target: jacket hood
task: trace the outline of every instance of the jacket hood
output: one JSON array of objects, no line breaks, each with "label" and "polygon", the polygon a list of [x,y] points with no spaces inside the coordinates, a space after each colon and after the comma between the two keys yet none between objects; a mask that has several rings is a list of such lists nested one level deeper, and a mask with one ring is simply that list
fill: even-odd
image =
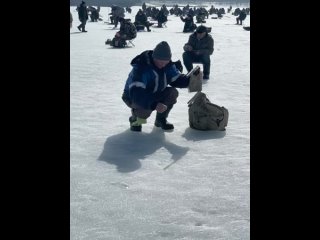
[{"label": "jacket hood", "polygon": [[130,64],[133,66],[136,65],[140,65],[145,66],[152,65],[153,62],[152,57],[153,50],[147,50],[138,55],[134,58],[132,60]]}]

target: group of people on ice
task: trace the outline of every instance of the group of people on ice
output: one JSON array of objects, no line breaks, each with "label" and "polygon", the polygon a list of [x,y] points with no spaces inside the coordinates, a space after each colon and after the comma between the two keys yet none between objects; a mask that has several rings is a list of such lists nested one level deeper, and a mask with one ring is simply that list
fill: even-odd
[{"label": "group of people on ice", "polygon": [[[129,118],[130,131],[142,131],[142,124],[145,124],[153,111],[156,111],[156,117],[154,125],[164,130],[174,130],[173,124],[167,121],[168,115],[176,102],[179,94],[177,88],[188,88],[191,82],[196,80],[189,75],[182,73],[182,66],[180,62],[171,62],[172,55],[170,46],[165,40],[157,44],[153,50],[147,50],[134,57],[131,61],[132,69],[129,74],[125,84],[122,99],[126,105],[130,108],[131,114]],[[193,63],[198,63],[203,65],[203,70],[200,81],[210,79],[211,56],[214,50],[214,41],[206,26],[202,25],[197,27],[193,21],[193,16],[192,11],[187,13],[185,19],[181,14],[180,18],[184,23],[183,32],[192,32],[189,36],[188,41],[183,47],[184,51],[182,55],[184,65],[188,73],[193,69]],[[164,5],[157,13],[153,13],[152,8],[147,8],[144,2],[141,9],[136,14],[134,23],[129,19],[125,19],[124,8],[113,5],[111,15],[112,22],[116,27],[120,22],[120,29],[112,40],[105,41],[106,43],[116,47],[125,47],[126,41],[134,39],[137,35],[137,30],[138,26],[146,27],[149,33],[151,24],[148,20],[148,13],[155,17],[158,21],[158,28],[167,21],[167,15],[169,12]],[[77,27],[79,31],[86,32],[85,26],[88,19],[88,13],[86,5],[84,0],[77,9],[79,18],[81,24]],[[241,24],[246,16],[246,12],[241,10],[237,19],[237,24]],[[72,26],[72,16],[70,12],[70,29]],[[147,9],[151,9],[149,13]]]}]

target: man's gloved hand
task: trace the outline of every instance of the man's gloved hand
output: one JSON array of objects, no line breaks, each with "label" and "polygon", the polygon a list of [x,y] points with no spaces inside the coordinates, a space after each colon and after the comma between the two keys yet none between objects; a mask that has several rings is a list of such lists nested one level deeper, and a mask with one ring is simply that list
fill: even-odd
[{"label": "man's gloved hand", "polygon": [[193,49],[191,45],[185,44],[183,48],[185,51],[192,51]]},{"label": "man's gloved hand", "polygon": [[140,126],[141,124],[145,124],[147,122],[146,119],[141,118],[137,117],[136,121],[132,122],[131,125],[132,126]]}]

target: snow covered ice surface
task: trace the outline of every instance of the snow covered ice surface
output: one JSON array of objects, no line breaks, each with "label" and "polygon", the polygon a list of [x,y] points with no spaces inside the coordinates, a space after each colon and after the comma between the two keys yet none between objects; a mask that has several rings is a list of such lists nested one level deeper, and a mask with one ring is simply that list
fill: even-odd
[{"label": "snow covered ice surface", "polygon": [[[138,32],[134,45],[123,49],[115,49],[104,43],[108,38],[112,39],[118,29],[112,29],[113,25],[106,24],[110,7],[100,7],[103,21],[95,22],[88,21],[86,27],[87,33],[80,33],[77,28],[79,21],[75,7],[69,7],[74,19],[73,26],[70,30],[70,221],[70,236],[72,240],[171,240],[175,239],[194,240],[250,240],[250,31],[245,31],[242,26],[236,25],[235,16],[227,12],[222,19],[207,19],[205,25],[212,28],[212,35],[214,39],[214,52],[211,58],[211,71],[210,78],[203,86],[203,91],[213,103],[226,107],[229,111],[229,121],[225,132],[205,131],[197,131],[189,128],[187,102],[194,94],[185,89],[178,89],[179,93],[178,101],[167,119],[176,126],[173,132],[165,132],[153,126],[155,111],[143,126],[141,133],[130,132],[128,119],[131,110],[123,103],[121,97],[125,82],[131,69],[130,60],[145,50],[152,49],[161,41],[167,41],[171,47],[173,61],[182,60],[183,46],[187,41],[190,33],[182,33],[184,23],[177,16],[169,15],[166,29],[151,27],[152,32]],[[126,17],[133,20],[140,6],[133,6],[131,14],[126,13]],[[244,22],[244,26],[250,26],[250,14]]]}]

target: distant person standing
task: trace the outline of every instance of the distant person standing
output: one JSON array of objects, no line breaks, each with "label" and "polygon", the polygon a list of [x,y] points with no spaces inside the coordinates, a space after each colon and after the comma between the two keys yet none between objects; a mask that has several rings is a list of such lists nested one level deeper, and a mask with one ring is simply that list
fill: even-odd
[{"label": "distant person standing", "polygon": [[112,18],[114,24],[114,28],[117,28],[119,21],[120,18],[124,18],[125,16],[124,8],[113,4],[111,7],[111,13],[108,15],[113,15],[109,18]]},{"label": "distant person standing", "polygon": [[196,28],[197,26],[194,24],[193,17],[191,14],[187,14],[187,17],[185,18],[184,19],[181,15],[180,18],[185,24],[184,23],[184,27],[183,32],[193,32]]},{"label": "distant person standing", "polygon": [[72,27],[73,17],[70,11],[70,30]]},{"label": "distant person standing", "polygon": [[142,5],[142,8],[143,12],[146,12],[147,7],[145,1]]},{"label": "distant person standing", "polygon": [[87,32],[85,29],[85,26],[88,19],[88,14],[86,4],[83,0],[82,2],[78,8],[78,16],[81,23],[77,28],[80,30],[78,31]]},{"label": "distant person standing", "polygon": [[247,11],[243,8],[240,13],[238,17],[236,19],[237,23],[235,24],[239,24],[242,25],[242,23],[245,19],[247,15],[246,12]]}]

